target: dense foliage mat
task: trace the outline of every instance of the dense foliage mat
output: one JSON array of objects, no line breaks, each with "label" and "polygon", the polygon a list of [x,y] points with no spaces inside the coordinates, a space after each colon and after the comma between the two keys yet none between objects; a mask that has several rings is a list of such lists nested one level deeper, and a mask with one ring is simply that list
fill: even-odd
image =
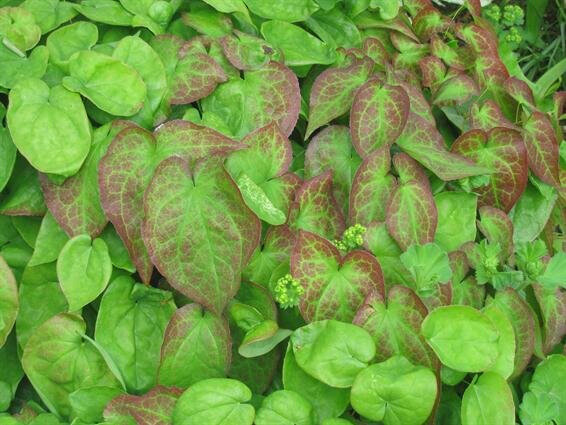
[{"label": "dense foliage mat", "polygon": [[553,91],[562,77],[555,70],[532,83],[514,58],[499,47],[496,29],[475,0],[446,15],[428,0],[0,0],[0,425],[110,424],[115,425],[370,425],[566,425],[566,236],[566,146],[562,134],[566,93]]}]

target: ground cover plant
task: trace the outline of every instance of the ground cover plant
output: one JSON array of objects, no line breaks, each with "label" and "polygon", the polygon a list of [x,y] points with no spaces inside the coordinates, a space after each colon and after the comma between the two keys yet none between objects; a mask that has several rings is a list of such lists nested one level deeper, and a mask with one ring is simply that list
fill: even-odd
[{"label": "ground cover plant", "polygon": [[566,425],[566,250],[566,145],[561,134],[566,94],[557,91],[563,74],[552,71],[530,81],[519,58],[500,47],[496,25],[475,0],[447,11],[427,0],[202,0],[0,0],[0,425],[36,424],[311,425],[383,424],[388,425]]}]

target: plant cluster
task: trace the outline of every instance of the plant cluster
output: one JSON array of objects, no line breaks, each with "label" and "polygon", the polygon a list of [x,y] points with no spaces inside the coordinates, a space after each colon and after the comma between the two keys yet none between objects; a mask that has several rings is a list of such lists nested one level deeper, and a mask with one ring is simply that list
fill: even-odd
[{"label": "plant cluster", "polygon": [[[479,0],[468,0],[457,13],[447,17],[428,0],[79,0],[0,0],[0,413],[0,425],[169,425],[514,425],[566,425],[566,251],[566,148],[560,125],[566,102],[565,92],[551,92],[560,76],[552,73],[534,83],[526,79],[513,57],[502,55],[492,23],[496,8],[482,12]],[[505,7],[498,21],[511,28],[519,22],[519,10]]]}]

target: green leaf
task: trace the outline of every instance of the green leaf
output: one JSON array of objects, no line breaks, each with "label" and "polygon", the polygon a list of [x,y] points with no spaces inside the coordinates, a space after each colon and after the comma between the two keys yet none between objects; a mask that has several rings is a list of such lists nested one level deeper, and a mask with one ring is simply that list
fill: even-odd
[{"label": "green leaf", "polygon": [[496,304],[491,304],[483,309],[483,313],[488,317],[497,328],[500,336],[498,342],[498,355],[496,361],[488,370],[497,373],[507,380],[512,375],[514,366],[516,347],[516,340],[513,327],[511,322],[507,317],[505,312],[498,308]]},{"label": "green leaf", "polygon": [[36,23],[34,16],[31,12],[21,7],[2,7],[0,10],[0,38],[2,38],[4,43],[7,41],[22,52],[29,50],[35,46],[39,41],[41,37],[41,29]]},{"label": "green leaf", "polygon": [[376,347],[369,333],[358,326],[333,320],[325,320],[312,323],[296,330],[291,337],[291,342],[297,363],[305,372],[324,383],[337,388],[346,388],[352,385],[357,374],[367,367],[368,363],[374,358]]},{"label": "green leaf", "polygon": [[328,418],[336,417],[342,414],[349,404],[349,390],[342,388],[334,388],[325,384],[306,373],[297,363],[292,348],[292,344],[289,344],[284,358],[282,374],[284,389],[293,391],[299,394],[309,401],[313,408],[315,416],[318,422],[323,421]]},{"label": "green leaf", "polygon": [[411,245],[400,257],[402,263],[410,273],[415,283],[417,293],[426,296],[434,292],[438,285],[449,282],[452,276],[452,271],[448,256],[444,250],[434,243],[428,243],[424,245]]},{"label": "green leaf", "polygon": [[180,396],[173,413],[173,425],[199,425],[204,423],[212,425],[252,425],[255,414],[254,407],[247,403],[251,399],[252,394],[249,388],[241,382],[231,379],[216,378],[201,381],[193,385]]},{"label": "green leaf", "polygon": [[501,261],[506,261],[513,252],[513,224],[507,215],[502,211],[496,208],[489,206],[484,206],[479,209],[480,219],[477,223],[478,228],[491,244],[499,244],[501,251]]},{"label": "green leaf", "polygon": [[186,388],[203,379],[224,377],[227,373],[230,361],[231,343],[228,325],[225,319],[204,310],[199,304],[188,304],[175,312],[167,326],[161,351],[161,358],[158,376],[158,382],[166,386]]},{"label": "green leaf", "polygon": [[[126,276],[122,276],[115,279],[109,286],[102,298],[96,322],[95,339],[108,353],[115,362],[123,377],[129,392],[139,393],[144,392],[156,385],[158,369],[160,359],[160,348],[164,338],[165,329],[175,309],[171,293],[154,288],[135,283],[133,279]],[[122,344],[115,344],[118,337]]]},{"label": "green leaf", "polygon": [[16,320],[19,308],[18,289],[14,276],[10,268],[6,263],[4,259],[0,255],[0,348],[3,346],[7,339]]},{"label": "green leaf", "polygon": [[[260,222],[245,205],[237,188],[224,169],[218,157],[209,158],[191,167],[179,157],[162,161],[146,191],[144,202],[145,218],[143,229],[144,241],[156,267],[168,280],[171,285],[187,296],[217,313],[221,312],[239,287],[241,271],[259,242],[260,232]],[[224,229],[210,227],[215,221],[222,222],[227,214],[231,217]],[[163,220],[168,220],[168,226],[162,226]],[[199,249],[186,249],[192,246]]]},{"label": "green leaf", "polygon": [[114,398],[123,393],[121,389],[113,387],[97,386],[80,388],[68,395],[73,414],[86,423],[98,423],[102,422],[103,416],[103,412],[107,404]]},{"label": "green leaf", "polygon": [[448,252],[457,250],[466,242],[474,241],[476,237],[476,220],[477,195],[463,192],[442,192],[435,195],[434,199],[438,212],[438,224],[435,236],[435,240],[442,248]]},{"label": "green leaf", "polygon": [[46,45],[49,51],[49,58],[51,62],[61,68],[67,74],[69,70],[69,63],[72,56],[76,53],[85,50],[89,50],[97,43],[99,36],[98,28],[93,24],[89,22],[79,22],[62,27],[47,36]]},{"label": "green leaf", "polygon": [[75,17],[77,13],[70,2],[57,0],[25,0],[21,6],[25,9],[32,13],[37,24],[41,29],[42,34],[49,32]]},{"label": "green leaf", "polygon": [[551,185],[557,185],[559,181],[559,148],[554,127],[547,115],[538,111],[534,111],[524,125],[524,135],[529,167],[534,174],[544,182]]},{"label": "green leaf", "polygon": [[498,353],[499,332],[488,316],[469,306],[441,306],[430,312],[423,322],[421,328],[421,332],[440,359],[443,364],[458,371],[469,372],[480,372],[488,369],[495,363]]},{"label": "green leaf", "polygon": [[314,425],[315,423],[311,404],[303,397],[299,393],[288,390],[280,390],[272,393],[264,399],[260,408],[257,412],[254,423],[258,425]]},{"label": "green leaf", "polygon": [[63,292],[68,302],[70,312],[78,311],[98,297],[105,289],[110,279],[112,271],[112,265],[107,247],[103,240],[98,238],[93,240],[87,235],[79,235],[69,240],[62,249],[57,260],[57,276]]},{"label": "green leaf", "polygon": [[333,48],[312,35],[300,27],[290,23],[278,20],[272,20],[263,23],[261,27],[261,33],[266,40],[271,44],[282,51],[285,59],[285,64],[291,66],[296,66],[318,64],[332,64],[336,59],[337,55]]},{"label": "green leaf", "polygon": [[0,162],[0,191],[2,191],[8,182],[12,174],[16,160],[17,149],[12,141],[8,130],[0,127],[0,156],[2,159]]},{"label": "green leaf", "polygon": [[73,7],[81,14],[93,21],[111,25],[126,26],[132,26],[133,15],[126,11],[117,0],[83,0],[78,4],[73,4]]},{"label": "green leaf", "polygon": [[537,302],[539,306],[543,324],[543,352],[548,354],[558,344],[566,333],[566,327],[563,318],[566,313],[566,292],[558,288],[549,290],[544,288],[537,284],[533,284],[534,291]]},{"label": "green leaf", "polygon": [[50,88],[41,80],[31,78],[19,82],[10,92],[7,119],[9,129],[14,143],[18,149],[35,168],[42,172],[70,176],[77,172],[87,155],[91,144],[91,132],[85,110],[80,98],[77,94],[71,93],[61,86]]},{"label": "green leaf", "polygon": [[[42,399],[49,407],[53,407],[55,413],[66,416],[70,415],[71,407],[69,400],[69,394],[79,389],[94,386],[101,386],[118,387],[118,382],[111,372],[101,355],[91,345],[83,343],[82,336],[85,332],[86,325],[81,317],[71,314],[63,313],[49,319],[34,332],[25,346],[22,361],[25,372]],[[74,368],[67,370],[64,365],[75,364]]]},{"label": "green leaf", "polygon": [[355,48],[361,44],[361,36],[360,32],[351,18],[344,13],[341,8],[337,7],[329,10],[320,10],[314,13],[305,23],[317,36],[327,43],[338,47],[351,48]]},{"label": "green leaf", "polygon": [[278,20],[289,22],[297,22],[306,20],[311,15],[320,7],[312,0],[290,0],[280,3],[278,2],[270,4],[266,3],[262,0],[243,0],[251,12],[263,18]]},{"label": "green leaf", "polygon": [[423,365],[433,370],[437,370],[439,366],[438,360],[420,332],[422,322],[428,313],[427,308],[413,290],[404,286],[396,285],[389,288],[386,298],[376,292],[372,293],[365,301],[363,306],[359,310],[354,320],[354,324],[362,327],[370,333],[378,349],[376,356],[377,361],[384,361],[395,355],[403,356],[413,363]]},{"label": "green leaf", "polygon": [[33,254],[27,266],[36,266],[42,264],[51,263],[57,259],[61,250],[69,239],[63,230],[55,220],[50,212],[47,212],[43,219],[37,237]]},{"label": "green leaf", "polygon": [[279,59],[279,52],[270,45],[266,41],[262,39],[234,29],[234,35],[227,35],[221,38],[220,41],[224,54],[231,65],[240,70],[254,70],[259,69],[266,65],[269,61]]},{"label": "green leaf", "polygon": [[515,424],[515,409],[511,390],[505,379],[495,372],[484,372],[476,382],[468,386],[463,395],[461,414],[462,425],[474,425]]},{"label": "green leaf", "polygon": [[303,318],[308,322],[326,319],[333,319],[348,322],[352,320],[368,295],[374,291],[384,294],[383,276],[379,264],[373,256],[365,251],[356,250],[342,256],[336,247],[328,241],[313,233],[300,231],[291,255],[291,275],[299,281],[305,292],[301,299],[299,306]]},{"label": "green leaf", "polygon": [[437,397],[438,387],[435,375],[432,371],[422,366],[415,366],[402,356],[395,356],[384,362],[374,364],[361,371],[356,378],[352,387],[351,398],[352,406],[356,412],[369,419],[376,421],[382,421],[386,425],[416,425],[424,423],[431,413]]},{"label": "green leaf", "polygon": [[13,88],[19,82],[28,78],[41,78],[45,73],[48,65],[49,55],[48,49],[44,46],[40,46],[34,49],[28,57],[22,57],[11,51],[1,43],[0,45],[0,64],[2,67],[2,73],[0,76],[0,86],[7,88]]},{"label": "green leaf", "polygon": [[72,56],[69,62],[69,68],[70,76],[63,79],[63,85],[69,90],[80,93],[91,101],[99,108],[113,115],[122,116],[131,116],[137,113],[143,106],[147,91],[145,83],[139,74],[131,67],[118,60],[96,52],[83,50]]},{"label": "green leaf", "polygon": [[566,288],[566,252],[559,252],[552,257],[548,263],[544,272],[538,279],[539,283],[543,285],[547,289],[553,289],[557,287]]}]

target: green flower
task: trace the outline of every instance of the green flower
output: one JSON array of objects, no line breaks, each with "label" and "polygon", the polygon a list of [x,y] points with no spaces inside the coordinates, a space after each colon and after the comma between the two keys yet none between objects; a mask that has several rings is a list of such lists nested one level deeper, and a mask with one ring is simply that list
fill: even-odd
[{"label": "green flower", "polygon": [[520,6],[516,5],[506,5],[503,10],[503,15],[502,24],[508,27],[519,26],[523,25],[524,21],[524,11]]},{"label": "green flower", "polygon": [[511,44],[517,44],[521,43],[522,39],[522,37],[517,27],[511,27],[509,31],[505,36],[505,41]]},{"label": "green flower", "polygon": [[342,236],[342,240],[334,240],[333,243],[340,251],[347,252],[351,250],[355,249],[362,245],[364,240],[363,237],[366,231],[365,227],[359,224],[356,224],[346,229]]},{"label": "green flower", "polygon": [[293,278],[289,273],[277,280],[273,290],[274,298],[277,303],[284,309],[295,307],[299,304],[300,299],[304,293],[304,288],[300,285],[299,281]]},{"label": "green flower", "polygon": [[488,19],[496,23],[500,22],[501,16],[501,10],[499,6],[494,4],[492,4],[492,5],[484,9],[484,16]]}]

